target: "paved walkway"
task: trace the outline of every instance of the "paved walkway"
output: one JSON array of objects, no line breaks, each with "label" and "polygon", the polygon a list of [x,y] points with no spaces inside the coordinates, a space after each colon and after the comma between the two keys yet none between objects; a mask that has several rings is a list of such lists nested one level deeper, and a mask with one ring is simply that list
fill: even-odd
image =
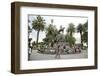
[{"label": "paved walkway", "polygon": [[[55,56],[56,55],[44,54],[38,53],[37,50],[33,50],[31,55],[30,56],[30,60],[52,60],[56,59]],[[89,57],[87,55],[87,51],[83,50],[83,52],[75,54],[72,54],[60,55],[61,58],[59,59],[74,59],[85,58]]]}]

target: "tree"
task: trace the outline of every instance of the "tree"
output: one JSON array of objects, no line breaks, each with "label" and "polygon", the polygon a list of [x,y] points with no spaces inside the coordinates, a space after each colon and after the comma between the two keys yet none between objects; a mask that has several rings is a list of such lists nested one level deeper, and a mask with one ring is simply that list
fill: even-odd
[{"label": "tree", "polygon": [[82,37],[83,33],[83,26],[84,25],[80,24],[77,26],[77,32],[81,33],[80,34],[81,40],[81,47],[83,47],[83,41]]},{"label": "tree", "polygon": [[71,37],[75,31],[75,27],[73,26],[76,26],[72,23],[70,23],[68,28],[67,31],[68,32]]},{"label": "tree", "polygon": [[72,47],[75,43],[76,39],[72,36],[68,34],[65,35],[66,42],[68,42],[70,47]]},{"label": "tree", "polygon": [[30,38],[30,34],[32,33],[32,29],[30,25],[29,26],[30,20],[28,20],[28,49],[29,47],[32,51],[32,47],[31,44],[32,38]]},{"label": "tree", "polygon": [[88,20],[87,22],[83,24],[83,42],[87,44],[88,44]]},{"label": "tree", "polygon": [[47,29],[46,37],[48,41],[51,45],[52,47],[56,39],[56,37],[58,33],[58,31],[55,26],[51,25],[49,25],[49,27]]},{"label": "tree", "polygon": [[32,31],[32,29],[30,25],[29,26],[30,20],[28,20],[28,39],[29,37],[29,36]]},{"label": "tree", "polygon": [[44,39],[45,43],[47,41],[52,47],[56,39],[56,37],[58,33],[58,31],[55,25],[53,25],[53,18],[51,21],[51,25],[50,23],[49,25],[46,29],[46,38]]},{"label": "tree", "polygon": [[88,21],[83,24],[79,24],[77,28],[77,32],[81,33],[80,34],[81,40],[81,47],[83,47],[83,42],[87,43],[88,41]]},{"label": "tree", "polygon": [[84,32],[83,35],[83,42],[87,44],[88,44],[88,32]]},{"label": "tree", "polygon": [[40,31],[43,31],[45,27],[45,20],[43,18],[43,16],[42,18],[39,14],[32,22],[32,28],[37,31],[37,41],[36,39],[37,46],[38,48],[38,44],[39,36]]},{"label": "tree", "polygon": [[28,25],[28,33],[29,35],[32,31],[32,28]]},{"label": "tree", "polygon": [[74,31],[75,33],[75,27],[73,26],[76,26],[72,23],[70,23],[68,29],[67,27],[67,32],[68,32],[65,37],[66,41],[67,42],[68,42],[70,47],[72,47],[75,43],[76,40],[73,36]]},{"label": "tree", "polygon": [[28,42],[29,46],[28,44],[29,48],[30,46],[31,43],[30,43],[32,39],[33,38],[29,38],[30,34],[32,31],[32,30],[28,24]]},{"label": "tree", "polygon": [[83,26],[83,32],[88,32],[88,21],[84,23]]}]

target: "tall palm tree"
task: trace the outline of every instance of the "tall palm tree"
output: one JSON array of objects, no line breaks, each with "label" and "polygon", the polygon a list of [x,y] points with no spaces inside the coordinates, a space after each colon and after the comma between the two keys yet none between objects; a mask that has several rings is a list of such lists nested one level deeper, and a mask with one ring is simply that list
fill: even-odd
[{"label": "tall palm tree", "polygon": [[76,26],[72,23],[70,23],[68,28],[67,31],[70,35],[71,37],[75,31],[75,27],[73,26]]},{"label": "tall palm tree", "polygon": [[76,26],[72,23],[70,23],[68,29],[67,27],[67,32],[68,32],[65,37],[67,43],[68,42],[70,46],[71,48],[73,44],[74,45],[76,40],[73,36],[73,34],[75,31],[75,27],[73,26]]},{"label": "tall palm tree", "polygon": [[45,27],[45,20],[43,18],[43,16],[42,18],[39,14],[36,18],[36,20],[35,18],[32,22],[32,28],[37,31],[37,41],[36,39],[37,47],[38,47],[39,34],[41,30],[42,31],[43,31]]},{"label": "tall palm tree", "polygon": [[53,44],[56,38],[58,31],[55,26],[49,25],[49,28],[48,26],[46,36],[48,40],[48,41],[51,45],[52,47],[53,45]]},{"label": "tall palm tree", "polygon": [[83,31],[83,25],[81,24],[80,23],[77,27],[77,32],[81,33],[80,34],[81,40],[81,44],[83,47],[83,41],[82,37]]},{"label": "tall palm tree", "polygon": [[51,25],[50,23],[49,25],[46,29],[46,38],[44,39],[48,40],[48,43],[52,44],[53,47],[53,44],[58,33],[58,31],[55,25],[53,25],[53,18],[51,21]]},{"label": "tall palm tree", "polygon": [[87,22],[83,24],[83,43],[84,41],[87,45],[88,43],[88,20]]}]

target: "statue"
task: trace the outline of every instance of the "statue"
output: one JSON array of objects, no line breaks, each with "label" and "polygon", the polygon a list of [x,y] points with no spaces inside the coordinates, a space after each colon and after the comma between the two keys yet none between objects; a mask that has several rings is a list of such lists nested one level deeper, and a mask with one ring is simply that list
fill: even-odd
[{"label": "statue", "polygon": [[56,44],[57,48],[56,46],[57,50],[56,48],[56,54],[55,58],[60,58],[60,55],[64,50],[66,48],[65,37],[63,34],[65,27],[60,26],[60,28],[58,32],[60,33],[56,36],[56,41],[57,39]]}]

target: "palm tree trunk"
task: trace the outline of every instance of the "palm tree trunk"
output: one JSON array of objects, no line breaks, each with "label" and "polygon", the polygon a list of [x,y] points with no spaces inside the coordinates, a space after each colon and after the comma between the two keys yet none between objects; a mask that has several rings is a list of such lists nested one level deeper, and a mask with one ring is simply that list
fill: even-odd
[{"label": "palm tree trunk", "polygon": [[72,32],[71,31],[70,36],[72,36]]},{"label": "palm tree trunk", "polygon": [[38,48],[38,44],[39,34],[40,30],[38,30],[37,33],[37,39],[36,44],[37,42],[37,46]]}]

